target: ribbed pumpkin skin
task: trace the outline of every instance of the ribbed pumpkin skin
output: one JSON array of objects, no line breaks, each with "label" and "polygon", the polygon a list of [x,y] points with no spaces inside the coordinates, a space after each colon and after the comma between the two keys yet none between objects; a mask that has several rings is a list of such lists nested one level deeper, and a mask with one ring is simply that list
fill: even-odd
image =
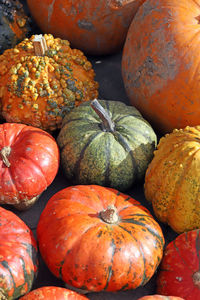
[{"label": "ribbed pumpkin skin", "polygon": [[[57,173],[59,166],[59,150],[55,139],[48,133],[38,128],[16,123],[5,123],[0,125],[0,204],[9,204],[14,206],[19,209],[25,209],[29,207],[37,200],[40,195],[53,181]],[[3,150],[8,146],[11,152],[6,157],[10,165],[5,164],[8,162],[4,159]]]},{"label": "ribbed pumpkin skin", "polygon": [[5,300],[10,300],[15,299],[21,296],[30,291],[32,285],[37,273],[38,267],[37,253],[38,253],[36,242],[32,233],[32,232],[23,221],[12,212],[0,207],[0,276],[0,299]]},{"label": "ribbed pumpkin skin", "polygon": [[122,66],[122,71],[125,88],[130,101],[156,129],[164,132],[170,132],[175,128],[183,128],[188,125],[191,126],[199,125],[200,111],[199,92],[200,94],[200,82],[198,78],[199,58],[199,48],[198,44],[199,30],[200,1],[182,0],[147,0],[141,6],[130,25],[123,51]]},{"label": "ribbed pumpkin skin", "polygon": [[168,244],[164,252],[163,258],[157,278],[157,288],[156,292],[159,294],[166,295],[172,294],[181,297],[185,300],[196,300],[200,299],[200,278],[199,265],[200,243],[200,234],[199,230],[194,230],[182,234],[178,236],[175,240]]},{"label": "ribbed pumpkin skin", "polygon": [[104,131],[101,126],[102,122],[97,114],[93,110],[90,105],[90,101],[74,109],[64,117],[61,129],[57,139],[58,144],[61,150],[61,162],[67,178],[76,184],[95,184],[112,187],[123,191],[129,188],[135,181],[143,178],[148,165],[153,156],[153,152],[157,143],[157,138],[155,133],[149,123],[144,120],[139,112],[134,107],[125,105],[124,103],[117,101],[111,101],[99,100],[99,102],[109,113],[115,124],[115,128],[114,132]]},{"label": "ribbed pumpkin skin", "polygon": [[171,226],[173,230],[179,233],[200,227],[199,189],[200,185],[200,155],[200,126],[195,127],[187,127],[184,129],[175,130],[161,139],[159,143],[153,159],[149,165],[145,177],[145,198],[152,203],[155,214],[160,221],[167,223]]},{"label": "ribbed pumpkin skin", "polygon": [[185,300],[182,298],[173,296],[169,296],[155,295],[147,295],[149,296],[144,296],[144,297],[137,299],[140,300]]},{"label": "ribbed pumpkin skin", "polygon": [[120,49],[124,42],[129,25],[138,8],[145,0],[98,0],[100,1],[92,0],[85,1],[75,0],[59,0],[53,1],[45,0],[41,1],[35,0],[28,0],[27,2],[31,13],[34,19],[42,31],[45,32],[51,33],[57,37],[68,39],[73,47],[83,50],[84,52],[96,55],[108,54],[116,51]]},{"label": "ribbed pumpkin skin", "polygon": [[[37,229],[37,236],[42,257],[53,274],[63,280],[64,282],[73,287],[90,291],[115,291],[133,289],[138,287],[147,283],[154,273],[161,260],[163,251],[164,239],[162,232],[158,224],[152,217],[147,209],[134,199],[113,189],[92,185],[82,185],[78,186],[71,186],[56,193],[48,202],[40,217]],[[116,223],[106,223],[101,217],[101,212],[113,205],[114,205],[119,219]]]},{"label": "ribbed pumpkin skin", "polygon": [[0,28],[0,53],[9,48],[13,47],[19,42],[25,38],[30,32],[30,27],[31,23],[30,18],[28,18],[24,11],[23,6],[18,0],[5,0],[7,1],[0,0],[0,21],[1,19]]},{"label": "ribbed pumpkin skin", "polygon": [[44,287],[43,287],[33,290],[27,294],[20,298],[20,300],[38,300],[42,299],[51,300],[84,300],[88,299],[87,297],[80,295],[79,294],[75,292],[64,288],[53,286],[46,286]]}]

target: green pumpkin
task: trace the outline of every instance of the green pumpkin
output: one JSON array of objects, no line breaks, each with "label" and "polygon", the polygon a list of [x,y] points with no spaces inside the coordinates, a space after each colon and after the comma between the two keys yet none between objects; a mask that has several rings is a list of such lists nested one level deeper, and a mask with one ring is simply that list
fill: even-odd
[{"label": "green pumpkin", "polygon": [[128,106],[122,102],[118,101],[95,100],[86,102],[75,108],[64,117],[61,129],[59,134],[57,140],[61,153],[61,163],[68,180],[75,184],[95,184],[114,188],[123,191],[131,187],[134,182],[143,178],[148,165],[153,157],[153,153],[157,144],[157,138],[153,129],[136,108],[132,106]]}]

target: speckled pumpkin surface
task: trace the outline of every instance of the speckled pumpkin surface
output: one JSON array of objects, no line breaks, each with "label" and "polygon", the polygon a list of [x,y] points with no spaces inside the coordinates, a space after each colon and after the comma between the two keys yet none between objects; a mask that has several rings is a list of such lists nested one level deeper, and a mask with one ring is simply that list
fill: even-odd
[{"label": "speckled pumpkin surface", "polygon": [[24,222],[16,215],[10,211],[0,207],[0,300],[11,300],[16,299],[21,296],[30,291],[32,287],[33,282],[37,274],[38,268],[38,262],[37,253],[38,255],[37,245],[32,232]]},{"label": "speckled pumpkin surface", "polygon": [[47,45],[47,49],[44,56],[36,56],[33,43],[34,36],[23,41],[14,48],[5,51],[0,57],[0,74],[1,78],[0,85],[0,97],[2,114],[7,122],[23,123],[51,131],[60,128],[63,115],[72,108],[84,101],[94,99],[98,94],[97,90],[98,84],[94,80],[94,71],[91,64],[80,50],[75,49],[71,49],[68,41],[59,39],[54,39],[52,35],[44,35]]},{"label": "speckled pumpkin surface", "polygon": [[58,37],[68,39],[72,45],[74,47],[82,50],[88,54],[97,55],[109,54],[117,51],[122,47],[130,24],[132,19],[140,6],[145,0],[81,0],[50,0],[27,0],[28,6],[32,16],[43,33],[50,33]]},{"label": "speckled pumpkin surface", "polygon": [[13,47],[19,42],[25,38],[29,33],[31,29],[30,27],[31,23],[30,19],[26,14],[23,8],[23,5],[17,0],[0,0],[0,53],[1,53],[6,49]]},{"label": "speckled pumpkin surface", "polygon": [[61,150],[61,162],[66,175],[69,180],[76,184],[97,184],[105,186],[109,186],[121,190],[125,190],[132,186],[134,182],[143,178],[147,167],[153,156],[153,152],[157,142],[157,138],[155,133],[149,123],[144,120],[138,110],[119,101],[113,101],[99,100],[99,103],[105,108],[114,124],[114,129],[106,128],[100,118],[92,108],[90,101],[74,109],[68,114],[64,118],[60,132],[57,139],[58,144]]},{"label": "speckled pumpkin surface", "polygon": [[161,265],[156,279],[157,291],[158,294],[167,295],[174,295],[178,297],[181,297],[185,300],[200,300],[200,271],[199,266],[200,262],[199,258],[200,252],[200,229],[197,230],[191,230],[191,231],[182,233],[169,243],[165,249]]},{"label": "speckled pumpkin surface", "polygon": [[130,289],[134,289],[147,283],[153,275],[157,268],[162,258],[164,239],[161,228],[146,208],[142,206],[139,202],[127,195],[121,193],[114,189],[91,185],[81,185],[77,186],[73,186],[63,189],[52,196],[48,202],[40,217],[37,229],[37,235],[40,251],[44,260],[48,267],[54,275],[62,279],[67,284],[80,289],[91,291],[122,291]]},{"label": "speckled pumpkin surface", "polygon": [[145,178],[145,196],[147,200],[152,202],[153,208],[156,215],[160,221],[167,223],[171,226],[173,230],[179,233],[200,227],[200,209],[199,205],[200,189],[200,126],[195,127],[187,127],[184,129],[175,129],[172,133],[168,134],[164,137],[162,137],[158,145],[158,149],[155,151],[155,155],[148,167]]}]

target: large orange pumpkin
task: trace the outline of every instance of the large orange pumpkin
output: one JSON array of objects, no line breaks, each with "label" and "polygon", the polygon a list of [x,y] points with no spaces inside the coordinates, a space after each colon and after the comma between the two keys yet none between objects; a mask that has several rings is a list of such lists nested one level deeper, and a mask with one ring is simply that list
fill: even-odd
[{"label": "large orange pumpkin", "polygon": [[95,185],[80,185],[78,186],[71,186],[60,191],[53,196],[48,202],[40,217],[37,229],[37,234],[40,250],[43,258],[49,268],[54,275],[60,278],[66,283],[76,288],[91,291],[115,291],[131,289],[144,285],[150,280],[160,262],[162,255],[164,240],[162,232],[158,224],[145,207],[129,196],[121,193],[114,189],[104,187]]},{"label": "large orange pumpkin", "polygon": [[135,16],[128,32],[123,52],[122,65],[122,71],[126,91],[131,102],[155,128],[164,132],[169,132],[176,128],[182,128],[188,125],[192,126],[200,124],[200,96],[199,64],[200,58],[199,54],[200,20],[200,1],[184,0],[147,0],[142,5]]},{"label": "large orange pumpkin", "polygon": [[42,31],[46,33],[51,33],[55,36],[69,40],[73,48],[74,47],[80,49],[87,53],[94,54],[107,54],[116,51],[121,48],[124,42],[129,25],[138,8],[145,0],[91,0],[85,1],[75,0],[58,0],[54,1],[46,0],[41,1],[35,0],[29,0],[27,1],[31,14]]}]

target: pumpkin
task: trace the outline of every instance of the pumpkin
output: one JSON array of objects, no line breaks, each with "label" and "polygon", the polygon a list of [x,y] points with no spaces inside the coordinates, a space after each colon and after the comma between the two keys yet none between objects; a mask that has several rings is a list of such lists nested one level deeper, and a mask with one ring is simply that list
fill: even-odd
[{"label": "pumpkin", "polygon": [[119,101],[113,101],[99,100],[95,99],[94,101],[89,101],[82,105],[74,109],[64,117],[61,129],[58,136],[57,141],[61,151],[61,161],[66,177],[75,184],[95,184],[112,187],[121,190],[125,190],[132,186],[135,181],[143,178],[147,167],[152,158],[157,141],[156,135],[149,123],[144,120],[139,112],[133,107],[127,105]]},{"label": "pumpkin", "polygon": [[74,0],[76,1],[67,0],[65,1],[59,0],[52,2],[45,0],[41,1],[31,0],[27,1],[30,12],[37,24],[44,33],[50,33],[58,37],[69,40],[73,47],[80,49],[85,52],[95,55],[109,54],[117,51],[121,48],[125,40],[128,28],[138,8],[145,0],[102,0],[98,1],[94,0],[84,1]]},{"label": "pumpkin", "polygon": [[8,123],[0,124],[0,204],[9,204],[19,209],[26,209],[33,205],[43,191],[51,184],[57,173],[59,165],[59,152],[57,144],[53,137],[43,130],[22,124]]},{"label": "pumpkin", "polygon": [[199,53],[198,41],[200,9],[198,5],[199,1],[183,0],[146,0],[142,5],[133,19],[128,31],[122,57],[122,73],[125,88],[130,101],[143,115],[151,124],[154,128],[162,133],[168,133],[175,129],[199,125],[200,113],[199,97],[200,89],[200,82],[198,77]]},{"label": "pumpkin", "polygon": [[176,239],[169,243],[165,249],[163,259],[157,277],[157,293],[164,295],[168,295],[171,294],[176,296],[181,297],[186,300],[193,300],[200,299],[200,275],[199,266],[200,244],[200,234],[199,230],[194,230],[180,234]]},{"label": "pumpkin", "polygon": [[80,50],[70,48],[68,40],[54,39],[53,35],[33,35],[30,39],[26,39],[13,48],[5,51],[0,57],[0,74],[1,78],[0,87],[0,94],[1,112],[4,119],[8,122],[22,123],[50,131],[60,128],[63,116],[66,112],[82,102],[96,97],[98,93],[97,89],[98,85],[94,80],[94,71],[91,64]]},{"label": "pumpkin", "polygon": [[56,300],[84,300],[88,299],[87,297],[80,295],[79,294],[75,292],[64,288],[53,286],[46,286],[38,288],[34,290],[33,290],[27,294],[20,298],[20,300],[33,300],[37,299]]},{"label": "pumpkin", "polygon": [[26,14],[22,4],[17,0],[0,0],[0,21],[1,19],[0,26],[0,53],[1,53],[6,49],[13,47],[19,42],[25,38],[30,33],[31,27],[30,29],[31,21],[30,19]]},{"label": "pumpkin", "polygon": [[12,212],[1,207],[0,208],[0,276],[0,300],[10,300],[15,299],[21,296],[30,291],[32,287],[33,282],[37,274],[38,266],[38,254],[37,245],[34,237],[32,232],[24,222],[16,215]]},{"label": "pumpkin", "polygon": [[155,272],[161,260],[163,251],[164,239],[161,228],[145,207],[129,196],[121,193],[117,190],[96,185],[78,185],[76,186],[70,186],[54,194],[49,200],[40,217],[37,228],[37,236],[41,255],[50,271],[57,277],[61,278],[67,285],[76,288],[89,291],[115,291],[133,289],[146,284]]},{"label": "pumpkin", "polygon": [[140,300],[184,300],[183,298],[172,296],[155,295],[148,295],[146,296],[145,296],[141,298],[137,299]]},{"label": "pumpkin", "polygon": [[184,129],[175,129],[172,133],[168,134],[161,138],[153,159],[146,170],[144,191],[146,199],[152,203],[154,212],[157,218],[161,221],[170,225],[175,232],[179,233],[200,227],[199,189],[200,187],[200,173],[199,175],[200,161],[199,153],[200,145],[200,126],[194,127],[187,127]]}]

